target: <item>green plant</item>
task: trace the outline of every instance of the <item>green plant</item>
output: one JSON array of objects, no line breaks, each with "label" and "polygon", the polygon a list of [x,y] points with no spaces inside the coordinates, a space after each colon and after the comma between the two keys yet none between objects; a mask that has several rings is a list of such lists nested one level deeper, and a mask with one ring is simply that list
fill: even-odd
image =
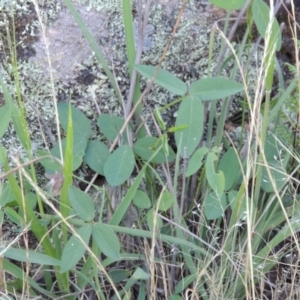
[{"label": "green plant", "polygon": [[[4,287],[11,293],[15,289],[31,297],[43,295],[53,299],[58,293],[67,299],[75,299],[90,288],[99,299],[155,299],[159,296],[171,299],[190,297],[205,299],[250,299],[260,296],[258,286],[264,284],[266,274],[277,265],[281,258],[293,249],[300,251],[296,234],[300,229],[297,181],[293,175],[298,171],[290,161],[299,161],[292,144],[284,134],[277,137],[267,130],[272,126],[283,128],[282,119],[275,118],[283,103],[287,103],[299,80],[298,75],[285,91],[280,92],[276,101],[271,101],[276,51],[280,49],[281,37],[278,22],[273,18],[272,9],[261,0],[248,1],[242,0],[228,2],[213,0],[213,4],[229,10],[247,7],[247,29],[241,43],[234,47],[220,30],[225,50],[226,43],[230,50],[216,74],[205,77],[188,84],[160,67],[174,35],[184,9],[183,5],[158,67],[139,64],[134,44],[130,1],[122,1],[126,36],[126,45],[132,89],[132,109],[130,104],[125,108],[117,83],[96,43],[70,1],[65,0],[66,5],[80,26],[108,77],[124,109],[124,117],[100,113],[97,120],[97,138],[93,137],[92,123],[80,110],[69,103],[63,102],[57,104],[57,119],[63,131],[56,145],[49,151],[38,151],[34,159],[23,105],[16,56],[12,55],[16,94],[11,96],[1,76],[0,82],[7,106],[0,108],[1,138],[12,120],[18,137],[28,156],[27,162],[15,156],[17,168],[10,168],[5,148],[1,147],[0,162],[4,169],[0,179],[7,179],[1,186],[1,224],[7,218],[17,226],[26,241],[30,229],[42,247],[35,251],[27,246],[19,249],[11,244],[1,246],[1,268],[14,276],[15,280]],[[230,97],[242,92],[251,118],[247,128],[242,128],[248,137],[230,145],[232,139],[224,133],[227,111],[230,106]],[[243,53],[250,55],[247,43],[253,23],[264,41],[254,102],[251,98],[246,73],[241,64]],[[146,135],[147,125],[142,119],[142,99],[154,83],[179,97],[166,107],[156,107],[152,118],[157,135]],[[73,185],[73,173],[81,168],[83,163],[96,173],[85,191]],[[36,175],[36,163],[42,164],[49,180],[49,191],[43,191]],[[175,125],[168,128],[162,112],[179,103]],[[43,278],[44,287],[35,281],[30,264],[44,265]],[[136,71],[150,82],[142,93],[139,80],[135,81]],[[104,176],[108,185],[99,187],[93,182],[98,175]],[[226,79],[221,72],[232,62],[230,76]],[[279,246],[289,238],[294,242],[291,248]],[[221,111],[216,110],[219,98],[223,100]],[[10,260],[26,263],[23,269]],[[212,46],[209,55],[209,67],[212,59]],[[114,206],[113,197],[121,200]],[[262,106],[263,94],[267,95]],[[176,140],[172,145],[170,137]]]}]

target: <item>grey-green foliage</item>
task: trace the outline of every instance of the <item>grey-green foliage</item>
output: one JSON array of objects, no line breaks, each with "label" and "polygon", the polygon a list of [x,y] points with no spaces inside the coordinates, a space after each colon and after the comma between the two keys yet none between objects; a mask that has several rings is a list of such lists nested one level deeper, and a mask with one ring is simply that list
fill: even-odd
[{"label": "grey-green foliage", "polygon": [[[299,92],[297,88],[294,93],[290,94],[285,100],[279,111],[278,115],[273,125],[279,137],[283,139],[287,142],[291,144],[294,142],[298,145],[297,139],[294,141],[294,135],[292,130],[291,132],[291,128],[295,130],[298,128],[298,120],[299,116],[298,112],[299,108],[299,102],[298,100],[299,96]],[[298,76],[296,68],[293,65],[287,64],[289,70],[295,77]],[[274,107],[278,101],[277,96],[272,101]]]}]

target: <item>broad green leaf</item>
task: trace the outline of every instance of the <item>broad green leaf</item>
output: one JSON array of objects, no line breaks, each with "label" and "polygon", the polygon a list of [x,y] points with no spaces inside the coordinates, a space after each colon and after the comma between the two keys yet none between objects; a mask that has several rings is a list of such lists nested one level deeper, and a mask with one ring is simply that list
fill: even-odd
[{"label": "broad green leaf", "polygon": [[176,126],[187,125],[189,127],[183,130],[175,132],[175,139],[177,148],[181,140],[181,149],[177,150],[180,151],[180,154],[183,158],[185,154],[184,148],[186,151],[187,157],[190,157],[198,145],[202,136],[203,132],[204,110],[202,102],[197,99],[196,97],[188,96],[181,102],[176,120]]},{"label": "broad green leaf", "polygon": [[[279,190],[283,187],[287,180],[286,176],[286,172],[285,168],[289,160],[290,152],[284,149],[289,146],[284,144],[282,145],[280,140],[272,135],[268,135],[266,141],[265,145],[264,150],[265,157],[269,166],[271,174],[275,183],[276,188]],[[262,183],[261,181],[262,189],[266,192],[275,192],[273,187],[266,168],[267,167],[263,166],[262,173]]]},{"label": "broad green leaf", "polygon": [[237,180],[239,176],[241,173],[241,168],[239,162],[239,160],[233,148],[231,146],[222,157],[219,164],[218,169],[218,171],[220,171],[224,174],[225,180],[225,190],[227,191],[231,189],[233,185]]},{"label": "broad green leaf", "polygon": [[[83,139],[88,140],[92,134],[91,122],[90,121],[81,111],[72,105],[71,106],[72,114],[72,118],[74,137],[79,136]],[[65,102],[60,102],[58,105],[59,118],[61,126],[62,126],[65,132],[67,132],[68,120],[68,113],[69,103]]]},{"label": "broad green leaf", "polygon": [[189,161],[186,173],[186,177],[188,177],[192,175],[198,171],[201,167],[203,163],[202,161],[204,157],[208,152],[209,150],[205,147],[201,147],[203,148],[198,149],[192,156]]},{"label": "broad green leaf", "polygon": [[[154,82],[163,87],[172,93],[176,95],[180,95],[181,96],[185,95],[187,91],[187,87],[185,83],[171,73],[167,71],[160,69],[155,78]],[[135,65],[135,69],[142,75],[149,79],[151,79],[155,73],[156,68],[155,66],[141,65]]]},{"label": "broad green leaf", "polygon": [[124,280],[125,280],[130,277],[131,272],[123,269],[112,269],[112,270],[108,272],[109,276],[114,283],[119,283]]},{"label": "broad green leaf", "polygon": [[[119,137],[119,132],[123,126],[125,122],[124,119],[113,115],[107,114],[101,114],[98,119],[98,125],[100,129],[103,134],[109,141],[113,142],[118,135]],[[125,130],[122,135],[123,141],[128,142],[127,135]]]},{"label": "broad green leaf", "polygon": [[33,210],[34,209],[36,208],[37,200],[37,194],[32,192],[27,192],[25,195],[25,197],[27,201],[27,202]]},{"label": "broad green leaf", "polygon": [[[133,150],[135,154],[139,156],[143,159],[147,161],[148,161],[157,149],[161,146],[162,146],[162,141],[160,140],[156,137],[143,137],[145,138],[138,139],[135,143],[133,147]],[[158,163],[172,162],[175,158],[175,154],[171,147],[169,145],[168,147],[169,155],[167,158],[163,147],[158,151],[157,155],[153,158],[151,162]]]},{"label": "broad green leaf", "polygon": [[166,211],[173,206],[174,199],[171,193],[167,191],[163,191],[159,198],[158,210],[161,211],[165,212]]},{"label": "broad green leaf", "polygon": [[84,243],[78,238],[74,235],[71,236],[71,237],[66,244],[63,250],[61,260],[61,273],[67,272],[77,264],[84,254],[86,250],[86,246],[83,244],[88,245],[91,235],[92,229],[91,225],[87,224],[85,224],[77,230],[77,234],[80,236]]},{"label": "broad green leaf", "polygon": [[84,158],[84,160],[88,165],[91,169],[99,174],[104,175],[104,164],[108,157],[109,157],[110,153],[106,145],[103,143],[99,141],[95,140],[96,141],[89,141],[87,147]]},{"label": "broad green leaf", "polygon": [[205,200],[204,207],[204,211],[205,217],[209,220],[215,220],[219,218],[223,215],[227,205],[226,195],[224,194],[220,197],[214,192],[210,192],[206,198]]},{"label": "broad green leaf", "polygon": [[225,180],[224,175],[222,171],[216,172],[215,173],[214,161],[218,159],[217,158],[216,154],[212,152],[209,152],[207,156],[206,163],[205,162],[206,172],[206,177],[209,184],[212,189],[219,197],[224,193],[225,185]]},{"label": "broad green leaf", "polygon": [[[55,159],[51,157],[47,157],[40,160],[39,161],[47,171],[52,173],[61,171],[62,167],[62,165]],[[37,153],[38,157],[41,157],[46,156],[51,154],[48,151],[44,150],[38,150]]]},{"label": "broad green leaf", "polygon": [[15,197],[9,184],[10,183],[4,182],[0,188],[0,207],[4,207],[7,204],[14,201],[15,199]]},{"label": "broad green leaf", "polygon": [[12,222],[16,224],[20,227],[24,226],[25,224],[24,220],[13,208],[9,207],[5,207],[4,212],[5,214]]},{"label": "broad green leaf", "polygon": [[9,123],[11,119],[11,110],[9,106],[2,106],[4,107],[0,107],[0,140],[6,132],[9,125]]},{"label": "broad green leaf", "polygon": [[148,280],[150,277],[150,275],[144,271],[144,270],[139,267],[135,270],[135,271],[133,275],[133,277],[139,280]]},{"label": "broad green leaf", "polygon": [[108,183],[112,186],[117,186],[125,182],[130,176],[134,168],[135,160],[133,152],[131,148],[127,145],[123,145],[113,152],[106,161],[104,165],[104,174]]},{"label": "broad green leaf", "polygon": [[262,173],[262,179],[261,186],[263,190],[264,191],[268,193],[274,192],[275,191],[273,186],[272,181],[274,181],[274,185],[278,193],[287,182],[288,181],[288,177],[285,170],[282,165],[281,161],[275,160],[271,160],[269,161],[268,162],[268,166],[270,169],[270,171],[272,178],[269,177],[266,166],[263,166]]},{"label": "broad green leaf", "polygon": [[283,145],[280,144],[281,140],[278,138],[276,138],[271,134],[267,136],[264,149],[264,154],[266,158],[267,161],[276,160],[283,160],[281,159],[285,156],[284,154],[285,150]]},{"label": "broad green leaf", "polygon": [[102,223],[94,223],[93,226],[92,233],[93,239],[96,243],[100,249],[107,257],[115,260],[119,260],[120,258],[120,243],[118,238],[114,231],[107,225]]},{"label": "broad green leaf", "polygon": [[152,204],[150,199],[147,194],[143,191],[141,190],[137,190],[133,198],[133,204],[136,206],[141,209],[147,209],[151,208]]},{"label": "broad green leaf", "polygon": [[247,0],[209,0],[210,3],[214,5],[223,9],[230,10],[238,10],[242,8],[245,4]]},{"label": "broad green leaf", "polygon": [[4,251],[0,249],[0,251],[4,257],[15,260],[21,262],[26,262],[35,263],[41,265],[58,266],[60,265],[60,261],[54,258],[42,253],[40,253],[36,251],[17,248],[7,248],[4,253],[1,251]]},{"label": "broad green leaf", "polygon": [[150,230],[154,230],[159,229],[163,226],[163,222],[162,222],[161,218],[158,217],[155,210],[154,209],[150,209],[147,214],[146,216],[148,227],[149,225]]},{"label": "broad green leaf", "polygon": [[[265,40],[267,36],[267,31],[269,27],[270,19],[270,8],[264,1],[260,0],[254,0],[252,6],[252,12],[253,18],[259,33]],[[270,38],[268,48],[269,46],[269,51],[271,51],[273,46],[276,45],[276,49],[278,52],[281,48],[282,42],[281,32],[280,27],[278,22],[275,17],[272,24]]]},{"label": "broad green leaf", "polygon": [[[84,138],[79,137],[81,136],[74,136],[73,145],[73,156],[72,171],[76,170],[81,166],[87,145],[87,140]],[[60,156],[60,152],[58,143],[51,149],[50,153],[59,159],[61,159]],[[62,139],[62,147],[63,153],[65,153],[66,145],[66,139]],[[60,166],[60,169],[54,171],[59,171],[61,168]],[[41,162],[43,165],[43,160]]]},{"label": "broad green leaf", "polygon": [[95,209],[94,204],[91,198],[85,193],[79,189],[73,186],[70,186],[68,190],[69,199],[72,206],[72,207],[81,219],[87,222],[93,221],[95,213]]},{"label": "broad green leaf", "polygon": [[223,99],[227,97],[235,94],[243,90],[243,85],[237,82],[221,77],[215,77],[211,78],[207,78],[201,79],[191,84],[189,90],[190,95],[199,97],[199,99],[203,101]]}]

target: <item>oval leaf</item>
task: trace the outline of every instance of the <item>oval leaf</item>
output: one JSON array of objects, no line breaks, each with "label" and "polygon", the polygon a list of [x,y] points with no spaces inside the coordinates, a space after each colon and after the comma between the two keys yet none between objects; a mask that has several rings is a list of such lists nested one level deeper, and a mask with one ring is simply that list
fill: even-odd
[{"label": "oval leaf", "polygon": [[84,160],[92,170],[96,172],[101,175],[104,175],[104,164],[109,156],[110,154],[109,150],[105,144],[99,141],[90,141],[88,143],[84,158]]},{"label": "oval leaf", "polygon": [[104,165],[104,174],[108,183],[112,186],[117,186],[123,183],[128,179],[132,172],[134,168],[135,161],[133,152],[131,148],[127,145],[123,145],[111,154],[107,160]]},{"label": "oval leaf", "polygon": [[227,205],[226,196],[224,193],[220,198],[215,192],[211,192],[207,197],[204,204],[204,211],[205,217],[209,220],[215,220],[219,218],[223,215]]},{"label": "oval leaf", "polygon": [[[187,87],[185,83],[171,73],[167,71],[160,69],[155,78],[154,82],[163,87],[172,93],[176,95],[180,95],[181,96],[185,95],[187,91]],[[135,69],[142,75],[149,79],[151,79],[155,73],[156,68],[155,66],[139,65],[135,65]]]},{"label": "oval leaf", "polygon": [[69,199],[72,206],[75,211],[82,220],[89,222],[93,220],[94,218],[95,213],[95,209],[94,204],[91,198],[85,193],[77,188],[73,186],[70,186],[68,190]]},{"label": "oval leaf", "polygon": [[176,120],[176,126],[187,125],[189,126],[184,130],[175,132],[175,139],[177,147],[179,147],[179,143],[181,143],[180,155],[183,157],[185,156],[184,150],[186,147],[186,151],[188,158],[192,154],[198,145],[202,136],[203,132],[204,109],[201,101],[195,97],[188,96],[181,102]]},{"label": "oval leaf", "polygon": [[286,157],[286,152],[283,145],[284,145],[284,143],[281,139],[277,137],[275,139],[274,135],[268,135],[266,139],[264,150],[264,154],[266,158],[267,161],[277,160],[281,160]]},{"label": "oval leaf", "polygon": [[226,152],[222,157],[218,167],[218,171],[220,171],[224,174],[225,180],[225,190],[227,191],[231,189],[233,185],[237,180],[240,174],[241,174],[241,170],[238,157],[237,157],[236,153],[233,148],[229,148]]},{"label": "oval leaf", "polygon": [[206,167],[206,177],[209,184],[212,189],[216,194],[220,196],[223,194],[225,187],[225,181],[224,174],[220,171],[216,174],[214,167],[214,161],[218,159],[217,158],[216,154],[212,152],[209,152],[207,156],[205,167]]},{"label": "oval leaf", "polygon": [[[267,35],[267,31],[269,27],[270,17],[270,8],[264,1],[260,0],[254,0],[253,4],[252,5],[252,12],[255,24],[261,36],[262,36],[265,40]],[[282,41],[281,32],[280,27],[278,21],[274,17],[273,23],[271,27],[271,31],[269,43],[269,47],[272,48],[274,44],[275,46],[276,44],[276,50],[279,51],[281,47]]]},{"label": "oval leaf", "polygon": [[0,200],[0,207],[5,207],[6,205],[7,204],[15,200],[15,196],[11,187],[8,182],[4,182],[1,187]]},{"label": "oval leaf", "polygon": [[287,182],[288,181],[288,177],[285,170],[282,165],[281,161],[275,160],[269,160],[268,163],[269,170],[271,174],[271,180],[268,174],[267,167],[263,165],[262,174],[262,180],[261,184],[262,190],[268,193],[274,192],[274,186],[278,192],[280,191]]},{"label": "oval leaf", "polygon": [[242,8],[245,4],[247,0],[225,0],[227,1],[221,0],[209,0],[210,3],[220,8],[228,10],[238,10]]},{"label": "oval leaf", "polygon": [[0,250],[4,257],[15,260],[21,262],[26,262],[35,263],[41,265],[59,266],[60,265],[60,261],[52,257],[49,257],[48,255],[31,250],[22,249],[18,248],[19,249],[13,248],[7,248],[7,249],[4,253]]},{"label": "oval leaf", "polygon": [[16,210],[10,207],[5,207],[4,210],[6,217],[8,217],[12,222],[16,224],[20,227],[24,226],[25,223],[23,219],[16,211]]},{"label": "oval leaf", "polygon": [[[61,164],[56,160],[50,157],[49,157],[39,160],[39,161],[47,171],[46,170],[46,174],[48,172],[49,173],[60,172],[62,168]],[[49,155],[49,152],[45,150],[38,150],[37,153],[38,156],[41,157]]]},{"label": "oval leaf", "polygon": [[[147,161],[151,158],[156,150],[162,145],[162,141],[155,137],[145,137],[140,139],[134,144],[133,149],[134,153],[139,156],[143,159]],[[160,149],[156,155],[151,161],[152,162],[160,164],[160,163],[171,162],[175,159],[175,154],[172,148],[168,145],[168,149],[169,155],[166,154],[163,148]]]},{"label": "oval leaf", "polygon": [[101,250],[107,257],[115,260],[119,260],[120,256],[120,244],[117,236],[113,230],[107,225],[102,223],[96,223],[93,225],[92,234],[93,238],[96,243]]},{"label": "oval leaf", "polygon": [[144,270],[139,267],[137,267],[137,268],[132,276],[134,278],[138,280],[148,280],[150,277],[150,275],[144,271]]},{"label": "oval leaf", "polygon": [[[72,115],[72,119],[74,136],[78,135],[87,140],[89,139],[92,134],[91,122],[90,121],[81,111],[72,105],[71,104]],[[68,113],[69,103],[65,102],[60,102],[58,105],[59,118],[61,126],[62,126],[65,132],[67,132],[68,120]]]},{"label": "oval leaf", "polygon": [[[81,240],[74,235],[73,235],[66,244],[63,250],[61,258],[61,273],[68,271],[77,264],[84,254],[86,250],[86,246],[83,244]],[[88,244],[91,235],[92,229],[92,228],[89,224],[85,224],[85,225],[78,229],[77,233],[81,238],[86,245]]]},{"label": "oval leaf", "polygon": [[[81,166],[87,145],[87,141],[86,139],[79,136],[74,135],[73,144],[73,148],[72,146],[73,152],[73,156],[72,171],[76,170]],[[50,153],[57,158],[61,160],[60,156],[60,152],[58,143],[51,149]],[[62,139],[62,147],[63,153],[65,153],[66,147],[66,139]],[[60,171],[61,169],[61,165],[59,169],[54,171]],[[42,166],[43,164],[43,159],[41,162]],[[53,166],[57,166],[56,162]],[[50,171],[47,168],[46,172]]]},{"label": "oval leaf", "polygon": [[235,94],[243,90],[243,85],[234,81],[221,77],[215,77],[211,78],[206,78],[199,80],[195,82],[190,85],[189,94],[199,97],[201,101],[215,100],[224,99],[224,98]]},{"label": "oval leaf", "polygon": [[158,206],[158,210],[165,212],[166,211],[173,206],[174,199],[171,193],[167,191],[163,191],[163,192],[160,197],[159,200]]},{"label": "oval leaf", "polygon": [[141,190],[137,190],[133,198],[133,204],[136,206],[141,209],[147,209],[151,208],[152,204],[150,199],[147,194],[143,191]]},{"label": "oval leaf", "polygon": [[112,270],[108,272],[110,279],[115,283],[120,283],[120,282],[125,280],[129,278],[131,274],[132,273],[128,270],[119,269],[112,269]]},{"label": "oval leaf", "polygon": [[205,155],[208,153],[208,149],[205,147],[203,147],[199,149],[194,153],[189,161],[186,173],[186,177],[188,177],[192,175],[198,171],[201,167],[203,163],[202,161]]},{"label": "oval leaf", "polygon": [[0,107],[0,140],[6,132],[8,128],[10,120],[11,120],[11,110],[9,106],[2,106],[4,107]]},{"label": "oval leaf", "polygon": [[[124,119],[119,117],[108,114],[101,114],[98,119],[98,125],[100,129],[103,134],[109,141],[113,142],[118,135],[125,122]],[[122,135],[123,140],[127,143],[128,142],[127,137],[126,130],[125,130]]]}]

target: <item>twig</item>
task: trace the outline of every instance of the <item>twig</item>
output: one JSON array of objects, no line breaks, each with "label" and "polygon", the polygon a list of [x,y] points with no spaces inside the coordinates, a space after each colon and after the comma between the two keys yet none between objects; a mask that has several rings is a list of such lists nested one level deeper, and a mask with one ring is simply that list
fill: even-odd
[{"label": "twig", "polygon": [[39,157],[31,160],[25,163],[20,164],[19,166],[13,168],[6,172],[2,174],[0,174],[0,179],[2,179],[9,175],[10,174],[15,172],[22,168],[32,164],[33,163],[41,160],[46,158],[50,158],[55,160],[61,164],[62,166],[62,162],[57,158],[53,156],[49,155],[44,155],[46,156]]}]

